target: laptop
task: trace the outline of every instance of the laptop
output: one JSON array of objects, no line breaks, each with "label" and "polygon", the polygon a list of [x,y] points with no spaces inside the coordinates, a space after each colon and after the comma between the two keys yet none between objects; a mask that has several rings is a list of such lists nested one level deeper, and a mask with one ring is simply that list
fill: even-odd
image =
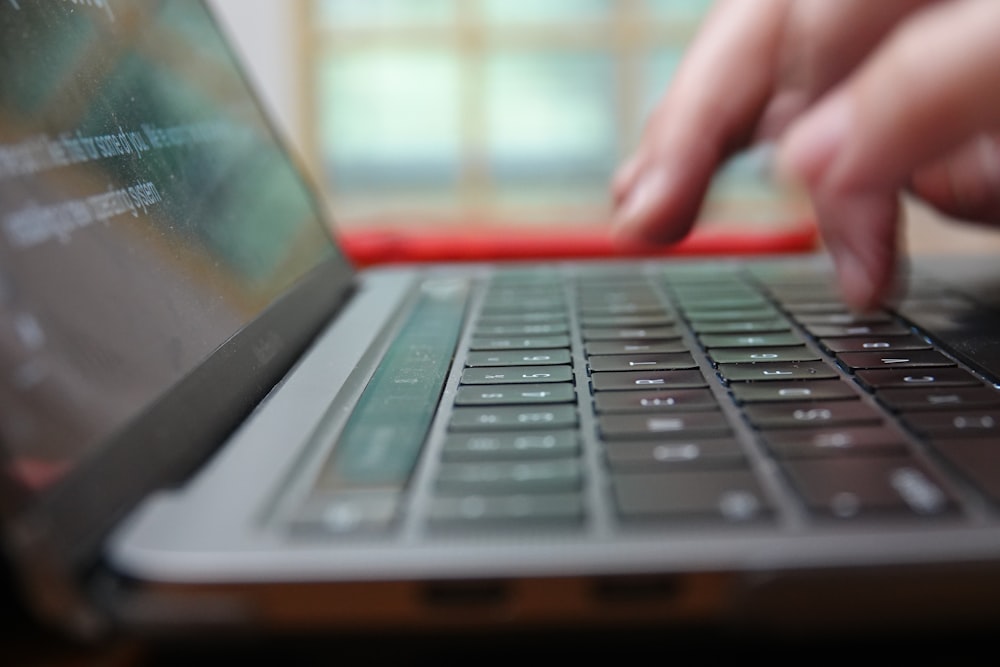
[{"label": "laptop", "polygon": [[989,627],[1000,617],[1000,292],[995,261],[913,259],[900,299],[869,315],[852,314],[840,302],[824,255],[425,264],[354,269],[339,248],[314,190],[273,133],[207,9],[198,1],[9,2],[0,4],[0,380],[4,557],[24,602],[39,621],[72,637],[93,639],[124,632],[161,636],[317,631],[330,638],[354,633],[693,627],[775,635]]}]

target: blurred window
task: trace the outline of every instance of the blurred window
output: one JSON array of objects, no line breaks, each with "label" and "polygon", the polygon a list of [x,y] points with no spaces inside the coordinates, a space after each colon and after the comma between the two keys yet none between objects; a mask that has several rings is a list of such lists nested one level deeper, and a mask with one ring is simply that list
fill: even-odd
[{"label": "blurred window", "polygon": [[[429,219],[453,216],[464,221],[572,217],[575,221],[606,217],[609,181],[618,162],[631,151],[653,106],[670,80],[682,55],[712,0],[301,0],[307,69],[306,90],[310,157],[344,225],[367,217],[418,212]],[[753,163],[728,170],[726,178],[735,183],[755,169]]]}]

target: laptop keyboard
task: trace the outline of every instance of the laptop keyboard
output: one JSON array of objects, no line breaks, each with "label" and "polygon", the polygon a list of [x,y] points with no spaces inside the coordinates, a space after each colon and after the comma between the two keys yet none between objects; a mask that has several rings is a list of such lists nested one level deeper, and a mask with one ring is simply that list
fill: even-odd
[{"label": "laptop keyboard", "polygon": [[[374,440],[413,443],[401,465],[397,445],[372,452],[372,433],[361,434],[356,447],[336,447],[325,472],[327,483],[350,509],[337,532],[391,527],[405,520],[436,530],[455,531],[538,526],[573,529],[634,530],[646,526],[713,524],[739,526],[796,525],[812,529],[869,519],[964,521],[974,510],[1000,501],[1000,391],[941,348],[899,313],[946,300],[956,310],[972,305],[929,286],[916,286],[897,310],[854,315],[839,301],[830,275],[809,273],[800,265],[749,269],[718,263],[709,269],[659,264],[572,272],[555,268],[499,271],[473,306],[474,321],[465,333],[450,384],[439,360],[452,344],[447,331],[417,355],[421,365],[439,368],[421,394],[434,399],[442,386],[451,409],[433,433],[443,435],[423,470],[421,516],[402,516],[401,499],[412,490],[423,426],[409,422]],[[358,473],[356,466],[387,474]],[[399,387],[399,374],[386,386]],[[384,396],[373,406],[384,411]]]}]

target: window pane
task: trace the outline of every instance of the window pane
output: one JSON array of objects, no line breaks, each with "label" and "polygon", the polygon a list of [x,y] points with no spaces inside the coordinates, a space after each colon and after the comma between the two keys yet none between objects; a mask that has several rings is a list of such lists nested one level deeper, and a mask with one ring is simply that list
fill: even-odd
[{"label": "window pane", "polygon": [[335,181],[379,185],[400,182],[449,182],[456,178],[460,140],[459,125],[459,66],[452,52],[440,50],[401,49],[344,54],[327,62],[321,80],[321,115],[324,161]]},{"label": "window pane", "polygon": [[615,149],[616,131],[613,109],[614,91],[611,59],[607,54],[542,52],[538,53],[498,53],[487,61],[486,128],[490,166],[501,180],[539,179],[557,180],[584,175],[604,177],[610,171]]},{"label": "window pane", "polygon": [[326,25],[333,27],[351,27],[376,25],[385,26],[442,24],[451,21],[454,16],[454,0],[321,0],[320,5],[320,19]]},{"label": "window pane", "polygon": [[485,17],[488,21],[496,23],[557,23],[590,21],[607,18],[611,13],[612,0],[484,0]]}]

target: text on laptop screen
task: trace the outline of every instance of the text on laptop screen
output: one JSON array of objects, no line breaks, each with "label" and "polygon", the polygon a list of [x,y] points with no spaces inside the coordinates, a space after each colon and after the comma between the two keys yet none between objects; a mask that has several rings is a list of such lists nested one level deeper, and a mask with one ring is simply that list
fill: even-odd
[{"label": "text on laptop screen", "polygon": [[95,450],[96,445],[184,375],[331,252],[313,203],[243,86],[230,55],[199,4],[185,1],[116,3],[97,0],[2,0],[0,7],[0,383],[0,436],[9,459],[6,467],[31,487],[42,488]]}]

